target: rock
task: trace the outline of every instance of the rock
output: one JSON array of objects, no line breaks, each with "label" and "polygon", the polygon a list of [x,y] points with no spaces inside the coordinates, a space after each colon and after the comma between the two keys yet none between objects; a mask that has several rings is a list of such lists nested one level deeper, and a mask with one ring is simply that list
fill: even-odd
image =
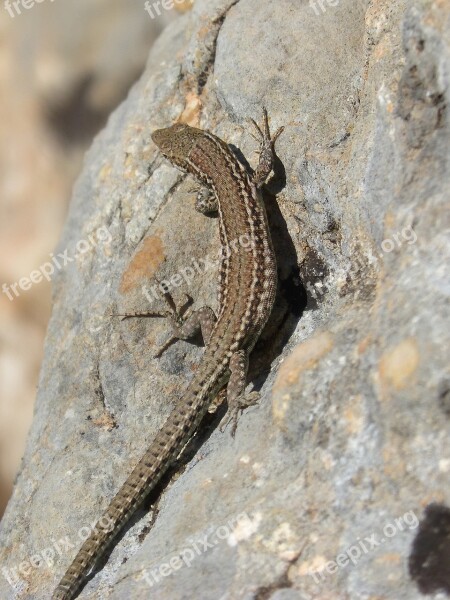
[{"label": "rock", "polygon": [[0,302],[0,519],[3,514],[24,449],[26,436],[31,423],[44,338],[51,309],[50,282],[45,278],[26,290],[4,289],[3,284],[13,285],[48,261],[60,235],[75,177],[80,171],[84,153],[91,143],[94,134],[103,127],[110,113],[125,97],[131,85],[143,71],[152,42],[167,21],[174,16],[174,11],[166,11],[157,19],[146,18],[142,4],[122,0],[78,0],[74,3],[26,0],[26,2],[4,3],[0,12],[0,26],[2,49],[0,61],[0,87],[2,91],[0,105],[0,279],[2,286]]},{"label": "rock", "polygon": [[[117,320],[111,313],[165,309],[158,283],[166,280],[179,304],[191,293],[197,306],[215,303],[215,257],[219,247],[216,221],[195,213],[191,181],[160,159],[149,133],[178,119],[210,129],[237,147],[254,163],[255,144],[246,119],[260,117],[262,105],[269,109],[272,128],[287,126],[278,144],[278,177],[268,185],[267,204],[279,266],[280,288],[274,313],[253,355],[249,379],[262,392],[261,402],[241,416],[235,439],[218,427],[223,410],[210,417],[185,464],[168,478],[152,509],[141,511],[79,598],[180,598],[363,599],[416,600],[427,590],[438,598],[446,591],[445,564],[424,572],[428,550],[424,540],[432,504],[445,516],[450,502],[449,469],[448,287],[445,277],[448,255],[449,125],[447,117],[449,70],[448,2],[382,2],[371,4],[343,2],[299,3],[295,0],[203,0],[164,31],[152,51],[144,75],[92,145],[76,187],[59,252],[77,258],[58,271],[35,416],[21,472],[1,527],[0,556],[14,590],[4,579],[0,584],[1,598],[48,598],[85,536],[158,431],[189,378],[201,364],[202,349],[180,341],[155,360],[155,350],[168,339],[167,323],[159,319]],[[440,550],[432,553],[434,560],[447,561],[447,518],[438,518],[443,528],[433,532]],[[200,264],[196,277],[173,278]],[[430,572],[439,573],[439,590],[426,579]]]}]

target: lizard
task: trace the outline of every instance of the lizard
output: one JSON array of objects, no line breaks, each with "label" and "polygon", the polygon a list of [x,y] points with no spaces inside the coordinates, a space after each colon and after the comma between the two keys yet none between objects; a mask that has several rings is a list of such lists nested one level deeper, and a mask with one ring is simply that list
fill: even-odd
[{"label": "lizard", "polygon": [[231,420],[233,436],[239,412],[256,402],[259,393],[245,391],[249,356],[272,310],[277,287],[277,268],[261,189],[273,170],[275,142],[284,129],[280,128],[271,137],[267,113],[265,109],[262,129],[252,118],[260,137],[259,162],[255,171],[250,173],[223,140],[207,131],[180,123],[153,132],[151,137],[163,156],[175,166],[193,176],[209,192],[198,194],[196,209],[204,213],[218,211],[221,246],[227,248],[236,239],[246,236],[249,241],[248,248],[226,253],[221,260],[219,275],[218,315],[208,305],[194,311],[185,320],[178,315],[166,313],[155,316],[170,316],[174,337],[187,340],[200,330],[206,345],[200,366],[150,446],[113,499],[74,559],[52,595],[52,600],[73,600],[84,586],[88,577],[135,511],[182,452],[217,397],[225,388],[228,406],[227,425]]}]

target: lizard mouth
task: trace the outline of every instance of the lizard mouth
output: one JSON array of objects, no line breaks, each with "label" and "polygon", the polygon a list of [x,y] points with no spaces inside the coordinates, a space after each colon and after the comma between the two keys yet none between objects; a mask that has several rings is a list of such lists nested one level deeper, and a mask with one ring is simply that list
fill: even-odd
[{"label": "lizard mouth", "polygon": [[165,129],[156,129],[151,135],[152,140],[158,147],[165,156],[169,153],[171,144],[168,141],[167,137],[167,133]]}]

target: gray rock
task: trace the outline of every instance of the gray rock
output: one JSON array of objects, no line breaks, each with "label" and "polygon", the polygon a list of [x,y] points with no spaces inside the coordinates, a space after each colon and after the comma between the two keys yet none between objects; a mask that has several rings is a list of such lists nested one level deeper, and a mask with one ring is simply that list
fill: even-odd
[{"label": "gray rock", "polygon": [[[165,280],[219,250],[216,222],[195,213],[192,182],[159,158],[149,133],[178,119],[210,129],[241,149],[254,165],[255,147],[246,119],[259,116],[263,105],[269,109],[272,127],[287,126],[276,148],[285,172],[269,185],[267,203],[279,265],[280,291],[272,318],[253,355],[250,380],[262,393],[261,403],[242,415],[235,439],[218,429],[221,413],[212,418],[186,465],[170,478],[152,510],[141,512],[114,549],[103,569],[88,583],[79,598],[232,599],[420,599],[424,589],[426,546],[418,533],[424,509],[432,503],[450,506],[448,323],[449,183],[449,51],[448,6],[441,2],[349,2],[300,3],[296,0],[199,0],[192,11],[166,29],[151,52],[145,74],[93,144],[77,185],[58,253],[80,254],[79,240],[87,240],[86,251],[54,275],[54,311],[48,333],[35,417],[21,471],[1,527],[0,557],[16,590],[1,578],[1,598],[47,598],[73,557],[85,531],[98,517],[156,433],[201,360],[202,349],[179,341],[157,361],[153,353],[169,336],[163,319],[117,320],[110,313],[164,308],[154,279]],[[190,292],[198,305],[215,302],[215,269],[206,268],[192,282],[171,289],[179,303]],[[54,564],[18,569],[21,562],[54,550]],[[445,526],[436,533],[439,548],[446,547]],[[437,600],[445,593],[429,583],[428,590]],[[445,554],[440,554],[436,568],[445,574]]]}]

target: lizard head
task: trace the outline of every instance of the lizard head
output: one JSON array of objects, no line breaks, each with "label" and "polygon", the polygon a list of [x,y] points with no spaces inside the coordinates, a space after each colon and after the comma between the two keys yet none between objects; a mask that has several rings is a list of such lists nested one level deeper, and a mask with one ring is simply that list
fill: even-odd
[{"label": "lizard head", "polygon": [[186,162],[192,150],[196,145],[200,137],[204,135],[203,131],[185,124],[178,123],[167,128],[155,130],[151,136],[153,141],[159,148],[163,155],[173,163],[183,168],[186,166]]}]

